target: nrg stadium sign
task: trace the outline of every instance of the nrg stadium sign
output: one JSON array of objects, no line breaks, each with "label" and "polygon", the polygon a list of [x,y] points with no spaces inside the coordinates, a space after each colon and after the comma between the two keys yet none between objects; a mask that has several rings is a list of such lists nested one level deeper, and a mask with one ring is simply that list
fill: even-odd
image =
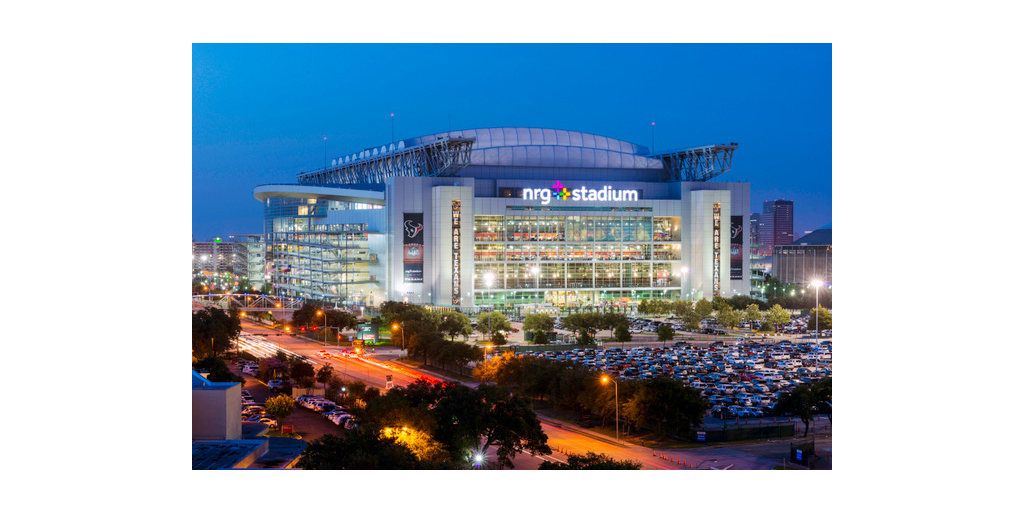
[{"label": "nrg stadium sign", "polygon": [[589,189],[585,186],[572,190],[562,186],[559,179],[551,189],[523,189],[522,200],[540,200],[543,205],[549,204],[552,198],[577,201],[639,201],[639,195],[638,190],[616,190],[609,186],[605,186],[599,189]]}]

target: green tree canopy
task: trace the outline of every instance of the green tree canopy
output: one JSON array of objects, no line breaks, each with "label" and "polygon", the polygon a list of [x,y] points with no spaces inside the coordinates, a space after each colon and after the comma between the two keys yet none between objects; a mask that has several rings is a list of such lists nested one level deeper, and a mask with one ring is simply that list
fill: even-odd
[{"label": "green tree canopy", "polygon": [[543,461],[537,469],[544,470],[638,470],[642,468],[642,462],[635,460],[616,460],[604,454],[597,454],[593,452],[589,452],[584,455],[571,454],[567,456],[567,462],[563,463],[550,461]]},{"label": "green tree canopy", "polygon": [[454,311],[441,313],[441,320],[439,324],[439,330],[447,335],[454,341],[455,337],[460,336],[466,337],[472,334],[473,331],[469,317],[460,312]]},{"label": "green tree canopy", "polygon": [[307,470],[397,470],[420,469],[451,469],[448,464],[419,460],[410,448],[400,443],[397,438],[386,436],[382,431],[359,428],[348,432],[344,438],[329,434],[312,441],[305,449],[295,466]]},{"label": "green tree canopy", "polygon": [[810,311],[810,315],[807,326],[809,330],[814,330],[816,319],[817,321],[817,330],[832,330],[832,319],[831,312],[823,307],[818,307]]},{"label": "green tree canopy", "polygon": [[742,314],[738,311],[734,310],[732,306],[727,303],[722,305],[718,312],[717,317],[719,323],[728,327],[735,327],[741,322]]},{"label": "green tree canopy", "polygon": [[282,421],[294,411],[295,406],[295,402],[292,398],[282,394],[279,394],[267,399],[265,403],[265,409],[267,413],[278,421]]},{"label": "green tree canopy", "polygon": [[694,305],[694,310],[701,320],[705,319],[711,316],[714,308],[711,302],[705,299],[702,299]]},{"label": "green tree canopy", "polygon": [[485,312],[478,315],[476,322],[476,330],[486,335],[492,334],[499,331],[510,331],[512,327],[504,313],[496,312]]},{"label": "green tree canopy", "polygon": [[523,330],[528,332],[539,333],[546,333],[552,331],[554,327],[555,319],[548,314],[540,313],[534,313],[526,316],[523,323]]},{"label": "green tree canopy", "polygon": [[232,341],[236,339],[241,332],[241,321],[236,311],[229,313],[219,308],[209,307],[194,312],[192,316],[192,343],[193,355],[197,357],[203,357],[225,352],[230,348]]},{"label": "green tree canopy", "polygon": [[776,304],[766,313],[766,321],[771,324],[776,325],[784,325],[789,323],[791,318],[790,313],[784,309],[780,304]]},{"label": "green tree canopy", "polygon": [[327,387],[327,383],[330,381],[334,374],[334,368],[329,364],[325,364],[316,370],[315,376],[315,380],[320,383],[324,384],[324,389],[326,394]]},{"label": "green tree canopy", "polygon": [[674,335],[674,331],[668,324],[663,324],[658,327],[656,331],[657,333],[658,341],[668,341],[673,339]]},{"label": "green tree canopy", "polygon": [[801,384],[789,392],[784,393],[779,399],[773,409],[773,414],[778,415],[793,415],[799,417],[804,424],[805,428],[804,437],[807,437],[809,424],[817,410],[817,405],[818,401],[810,386],[806,384]]},{"label": "green tree canopy", "polygon": [[744,321],[752,323],[756,323],[762,321],[762,314],[758,305],[756,304],[749,304],[744,313]]},{"label": "green tree canopy", "polygon": [[629,330],[627,324],[620,324],[615,329],[614,336],[617,342],[623,343],[627,342],[632,341],[632,334]]},{"label": "green tree canopy", "polygon": [[701,396],[700,392],[684,383],[674,379],[665,377],[656,377],[641,382],[636,393],[626,401],[622,408],[624,417],[636,425],[646,426],[663,438],[667,433],[672,432],[685,436],[702,424],[704,415],[711,404]]},{"label": "green tree canopy", "polygon": [[245,382],[244,378],[233,373],[228,367],[224,360],[219,357],[210,356],[192,365],[196,369],[202,369],[208,371],[207,379],[213,382]]}]

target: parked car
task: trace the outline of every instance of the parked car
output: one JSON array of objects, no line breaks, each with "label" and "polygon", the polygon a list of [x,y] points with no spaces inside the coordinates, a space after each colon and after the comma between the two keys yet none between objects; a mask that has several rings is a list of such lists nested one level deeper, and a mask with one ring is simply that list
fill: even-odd
[{"label": "parked car", "polygon": [[278,423],[275,419],[269,418],[260,418],[258,421],[261,423],[265,424],[272,429],[274,429],[278,428]]},{"label": "parked car", "polygon": [[268,381],[267,385],[269,389],[273,391],[282,389],[284,385],[284,381],[277,379]]}]

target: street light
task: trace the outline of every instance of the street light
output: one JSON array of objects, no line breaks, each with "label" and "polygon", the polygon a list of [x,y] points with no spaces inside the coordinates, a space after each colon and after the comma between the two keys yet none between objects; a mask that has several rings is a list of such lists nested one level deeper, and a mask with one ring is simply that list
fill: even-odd
[{"label": "street light", "polygon": [[607,383],[605,382],[611,381],[614,383],[615,389],[616,417],[616,441],[619,442],[619,428],[618,407],[617,384],[618,382],[606,375],[601,378],[602,383]]},{"label": "street light", "polygon": [[[494,274],[491,272],[487,272],[484,276],[485,282],[490,294],[490,290],[491,290],[494,279]],[[491,314],[488,315],[488,333],[492,335],[493,339],[493,335],[491,332],[491,317],[493,313],[494,308],[492,306],[491,310]]]},{"label": "street light", "polygon": [[819,329],[818,322],[819,309],[818,298],[818,291],[821,285],[823,284],[821,280],[816,279],[811,282],[811,284],[815,289],[815,373],[818,374],[818,360],[819,356],[818,351],[818,333]]},{"label": "street light", "polygon": [[403,351],[405,351],[404,326],[404,321],[402,326],[401,327],[398,323],[392,325],[392,329],[393,331],[398,330],[400,329],[402,334],[402,347]]},{"label": "street light", "polygon": [[[540,269],[538,265],[536,265],[531,268],[531,272],[535,278],[535,286],[537,290],[535,292],[535,298],[539,292],[539,277]],[[535,304],[534,313],[536,313],[536,310],[540,303]]]},{"label": "street light", "polygon": [[318,310],[317,312],[317,316],[324,316],[324,343],[325,347],[327,346],[326,337],[327,322],[327,318],[323,311],[322,310]]}]

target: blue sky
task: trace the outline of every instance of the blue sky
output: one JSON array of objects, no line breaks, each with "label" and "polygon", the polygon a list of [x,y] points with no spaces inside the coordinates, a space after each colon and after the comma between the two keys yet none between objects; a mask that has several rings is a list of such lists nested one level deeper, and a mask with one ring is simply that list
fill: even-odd
[{"label": "blue sky", "polygon": [[194,240],[261,232],[262,207],[252,196],[253,187],[267,183],[295,183],[295,174],[324,166],[324,136],[328,159],[391,141],[392,113],[396,140],[453,129],[502,126],[561,128],[601,134],[651,147],[651,122],[655,122],[654,147],[656,151],[732,141],[739,143],[731,170],[715,181],[750,181],[753,212],[760,212],[764,199],[793,199],[796,236],[832,222],[832,45],[752,45],[640,44],[542,45],[512,44],[415,45],[345,44],[323,45],[193,45],[192,223]]}]

